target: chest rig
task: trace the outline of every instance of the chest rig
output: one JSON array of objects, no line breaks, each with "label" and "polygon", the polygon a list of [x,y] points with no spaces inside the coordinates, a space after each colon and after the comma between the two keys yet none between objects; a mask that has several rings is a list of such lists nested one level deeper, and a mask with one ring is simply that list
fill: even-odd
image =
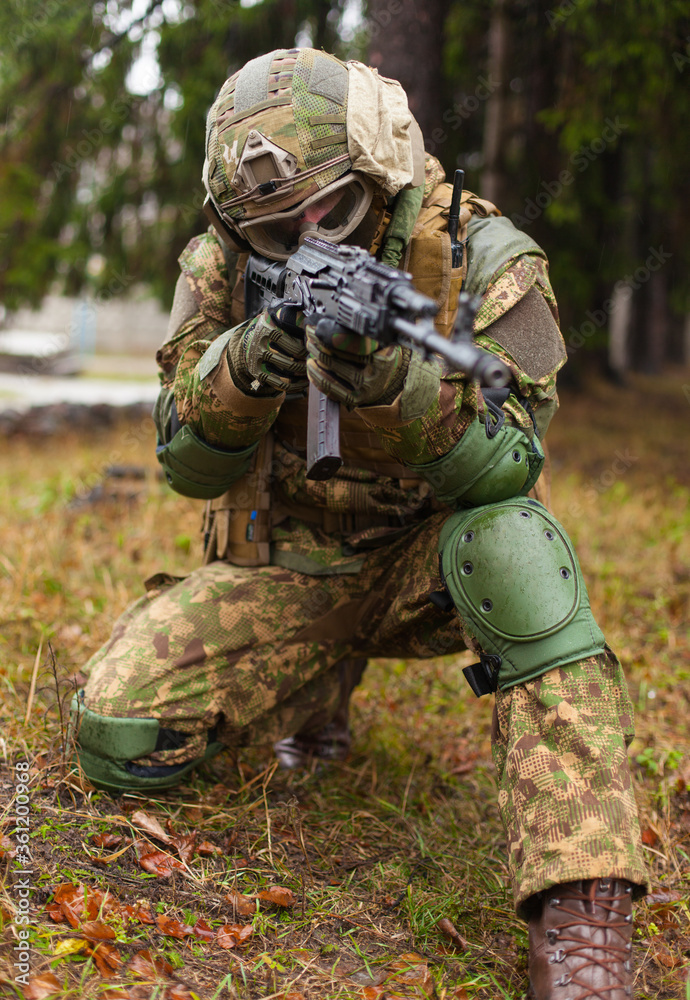
[{"label": "chest rig", "polygon": [[[437,331],[447,338],[452,333],[457,313],[457,301],[467,274],[467,253],[460,267],[452,267],[450,238],[447,227],[452,191],[450,183],[440,183],[424,198],[422,189],[401,192],[390,212],[383,211],[369,251],[386,263],[410,272],[416,289],[436,301],[438,312],[434,320]],[[207,504],[205,516],[206,563],[220,558],[242,566],[267,565],[270,560],[270,542],[274,508],[271,493],[271,477],[274,460],[274,439],[294,454],[306,455],[307,402],[301,399],[284,402],[272,430],[260,443],[249,472],[225,493]],[[342,407],[340,418],[341,450],[345,468],[365,469],[396,480],[404,490],[422,483],[407,468],[390,457],[381,446],[377,435],[367,427],[357,414]],[[460,241],[466,243],[468,222],[475,215],[483,218],[501,214],[495,205],[467,191],[462,192],[458,233]],[[249,257],[242,253],[235,261],[235,279],[231,299],[231,319],[233,326],[244,321],[244,271]],[[325,531],[339,530],[332,515],[315,507],[311,512],[316,522],[321,515]],[[359,526],[350,514],[343,517],[342,534],[356,533]],[[281,504],[280,517],[290,512]]]}]

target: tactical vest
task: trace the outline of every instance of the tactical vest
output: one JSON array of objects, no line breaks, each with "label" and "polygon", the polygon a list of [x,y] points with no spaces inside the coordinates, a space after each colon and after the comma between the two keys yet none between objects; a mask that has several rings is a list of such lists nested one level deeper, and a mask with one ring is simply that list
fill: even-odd
[{"label": "tactical vest", "polygon": [[[270,473],[273,456],[273,435],[291,451],[300,454],[306,453],[307,399],[284,402],[271,432],[260,442],[250,471],[221,496],[208,503],[205,516],[206,562],[221,558],[242,566],[268,565],[271,525]],[[401,262],[402,269],[410,273],[415,287],[438,304],[435,326],[443,336],[449,337],[455,325],[458,297],[467,274],[467,253],[463,253],[463,266],[452,268],[451,243],[447,225],[453,185],[441,183],[424,200]],[[406,489],[421,481],[404,466],[394,461],[381,446],[377,435],[367,427],[357,414],[341,406],[340,423],[340,443],[344,466],[369,470],[399,480]],[[466,244],[468,223],[474,215],[484,218],[501,214],[496,206],[465,190],[462,195],[458,231],[459,239]],[[237,276],[232,293],[231,317],[233,325],[244,321],[244,271],[248,257],[242,254],[237,262]],[[325,530],[338,529],[331,516],[317,508],[311,512]],[[377,254],[382,230],[375,237],[369,252]],[[301,510],[294,515],[307,519],[310,513]]]}]

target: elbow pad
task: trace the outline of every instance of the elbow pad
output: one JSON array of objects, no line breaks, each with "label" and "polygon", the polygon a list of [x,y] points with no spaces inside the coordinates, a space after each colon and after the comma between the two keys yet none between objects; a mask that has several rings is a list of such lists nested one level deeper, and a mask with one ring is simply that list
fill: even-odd
[{"label": "elbow pad", "polygon": [[531,441],[523,431],[504,422],[489,436],[484,423],[479,418],[470,425],[461,439],[450,453],[429,464],[408,466],[415,472],[423,477],[431,484],[439,501],[451,507],[474,507],[526,495],[538,478],[544,463],[544,454],[536,434]]},{"label": "elbow pad", "polygon": [[258,445],[257,441],[241,451],[227,451],[211,446],[199,437],[187,426],[182,426],[168,444],[158,446],[156,452],[158,460],[164,468],[166,479],[173,489],[185,496],[197,499],[212,499],[218,497],[247,472],[254,452]]}]

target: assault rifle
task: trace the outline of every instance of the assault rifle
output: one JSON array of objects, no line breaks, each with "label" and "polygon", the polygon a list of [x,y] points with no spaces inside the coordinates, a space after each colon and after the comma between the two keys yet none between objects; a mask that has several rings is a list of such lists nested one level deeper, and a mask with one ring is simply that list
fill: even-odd
[{"label": "assault rifle", "polygon": [[[433,354],[440,355],[451,367],[486,386],[506,386],[510,373],[502,361],[472,344],[472,331],[478,300],[466,293],[460,293],[458,316],[453,339],[448,340],[436,331],[432,320],[438,309],[434,301],[413,288],[411,275],[377,261],[361,248],[331,243],[307,236],[297,251],[285,262],[274,262],[255,254],[251,254],[245,273],[245,306],[247,318],[255,316],[263,309],[282,302],[294,303],[302,309],[309,325],[315,325],[318,337],[328,345],[334,334],[343,331],[374,339],[381,345],[396,343],[419,351],[426,359]],[[325,481],[333,476],[342,463],[339,446],[339,405],[310,384],[307,441],[307,478]]]}]

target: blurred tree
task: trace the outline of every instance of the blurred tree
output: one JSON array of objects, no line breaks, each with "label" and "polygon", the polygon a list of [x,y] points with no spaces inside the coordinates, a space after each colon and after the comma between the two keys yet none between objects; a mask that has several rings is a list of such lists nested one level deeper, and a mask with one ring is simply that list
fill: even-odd
[{"label": "blurred tree", "polygon": [[426,141],[430,140],[443,100],[444,88],[440,44],[450,0],[427,0],[423,4],[413,0],[368,0],[369,62],[385,76],[398,80],[407,92],[410,108],[419,123]]},{"label": "blurred tree", "polygon": [[503,211],[536,238],[549,253],[567,342],[577,361],[593,346],[605,346],[615,288],[632,288],[631,324],[618,312],[614,356],[653,369],[679,354],[681,317],[690,310],[687,280],[690,252],[683,228],[689,207],[690,146],[685,138],[690,70],[690,13],[686,0],[494,0],[487,4],[458,0],[351,0],[6,0],[0,7],[0,299],[8,307],[38,301],[57,279],[64,290],[118,291],[143,281],[168,300],[176,279],[176,257],[189,237],[203,227],[201,172],[205,113],[223,79],[255,55],[281,45],[314,45],[347,57],[365,58],[369,41],[371,61],[406,86],[428,144],[449,172],[462,165],[470,188],[495,195]]},{"label": "blurred tree", "polygon": [[0,95],[3,111],[0,129],[0,301],[10,308],[36,302],[56,282],[70,294],[89,284],[96,293],[120,292],[136,282],[145,282],[166,301],[172,295],[177,273],[176,257],[191,235],[203,228],[201,171],[206,111],[224,79],[250,58],[272,48],[298,43],[338,51],[342,0],[271,0],[244,6],[233,0],[50,0],[40,4],[22,0],[6,0],[0,7]]}]

